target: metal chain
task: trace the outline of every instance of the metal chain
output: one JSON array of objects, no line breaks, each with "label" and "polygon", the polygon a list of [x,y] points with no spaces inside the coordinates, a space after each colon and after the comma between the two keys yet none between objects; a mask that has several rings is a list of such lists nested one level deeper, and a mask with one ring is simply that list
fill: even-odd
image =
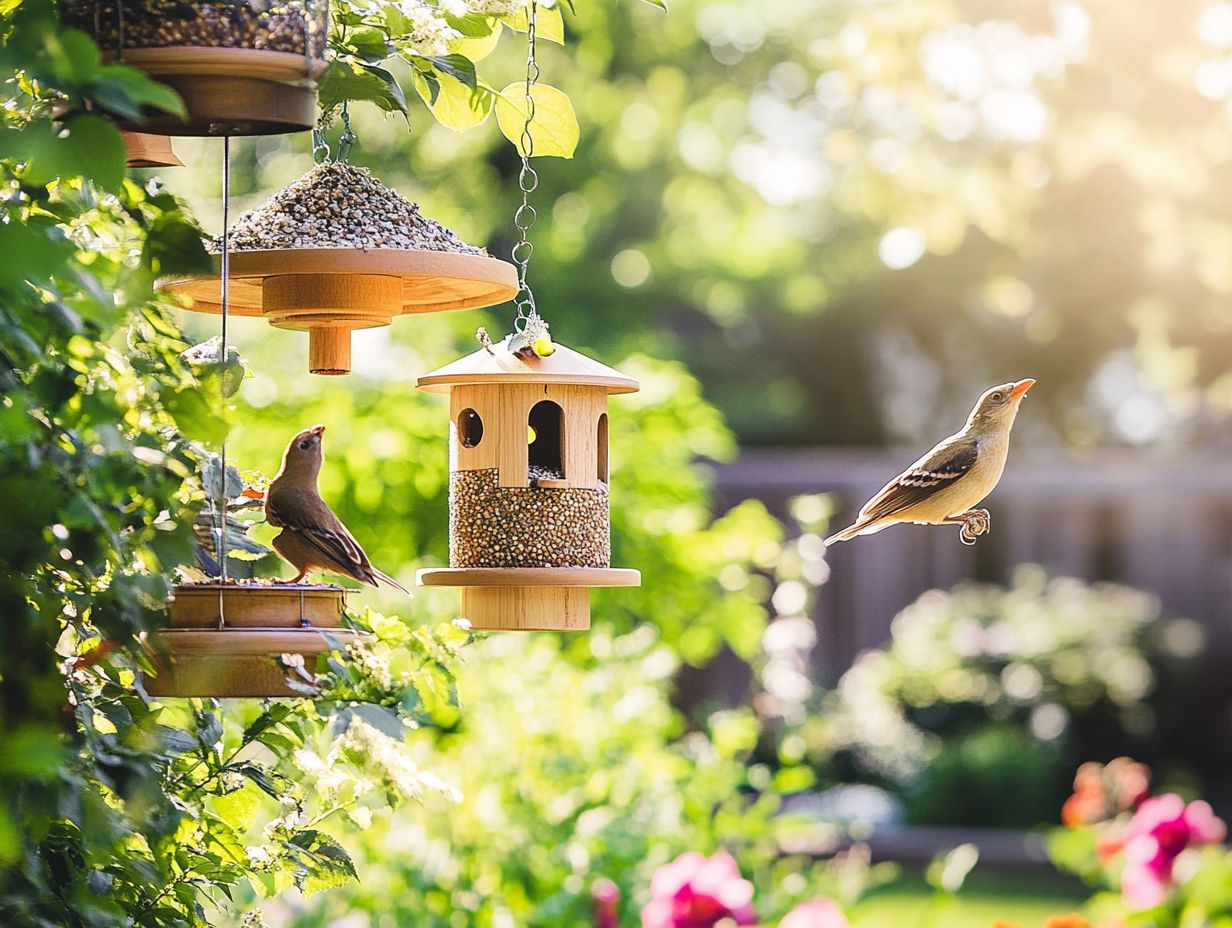
[{"label": "metal chain", "polygon": [[526,118],[520,138],[521,167],[519,173],[519,185],[523,199],[514,216],[514,223],[520,237],[512,250],[512,258],[518,270],[518,291],[515,297],[517,314],[513,324],[516,333],[524,332],[529,322],[538,316],[533,292],[528,281],[528,265],[534,249],[528,237],[537,217],[536,209],[529,202],[530,195],[537,189],[539,178],[530,161],[534,151],[532,125],[535,114],[534,88],[540,76],[540,70],[536,57],[537,0],[529,0],[527,9],[528,23],[527,37],[528,51],[525,90]]},{"label": "metal chain", "polygon": [[343,130],[339,137],[335,153],[331,155],[330,147],[326,138],[326,128],[319,124],[312,131],[312,151],[314,162],[318,164],[329,161],[349,162],[351,151],[358,138],[353,130],[349,116],[348,104],[344,102],[341,108],[340,116],[343,126]]}]

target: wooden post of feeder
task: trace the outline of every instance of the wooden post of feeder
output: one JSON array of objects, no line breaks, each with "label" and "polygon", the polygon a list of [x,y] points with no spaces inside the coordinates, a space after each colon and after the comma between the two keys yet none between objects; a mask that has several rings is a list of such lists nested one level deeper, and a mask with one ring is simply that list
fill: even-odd
[{"label": "wooden post of feeder", "polygon": [[506,342],[469,356],[419,379],[421,390],[450,393],[450,567],[419,571],[418,582],[424,586],[462,586],[462,614],[475,628],[514,630],[584,630],[590,626],[590,587],[639,585],[640,572],[610,567],[609,496],[607,482],[607,395],[636,391],[637,382],[560,344],[549,358],[511,354]]},{"label": "wooden post of feeder", "polygon": [[403,280],[393,275],[335,273],[331,274],[293,274],[272,276],[264,279],[263,312],[273,326],[292,329],[306,329],[309,333],[309,371],[316,374],[341,375],[351,371],[351,333],[353,329],[386,326],[403,310]]}]

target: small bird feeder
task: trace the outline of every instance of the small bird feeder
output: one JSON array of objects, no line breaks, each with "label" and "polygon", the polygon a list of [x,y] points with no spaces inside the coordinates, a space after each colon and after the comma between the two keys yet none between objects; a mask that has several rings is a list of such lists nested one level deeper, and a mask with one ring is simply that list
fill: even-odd
[{"label": "small bird feeder", "polygon": [[188,118],[152,111],[137,129],[179,136],[264,135],[307,130],[315,124],[317,113],[315,80],[324,71],[328,24],[328,0],[224,0],[69,0],[64,7],[65,22],[90,34],[108,59],[134,66],[173,88],[184,102]]},{"label": "small bird feeder", "polygon": [[178,585],[168,606],[169,628],[160,632],[155,642],[155,674],[144,679],[148,694],[161,697],[302,697],[286,684],[287,673],[278,661],[283,654],[300,655],[311,668],[317,656],[358,639],[356,631],[341,627],[344,616],[344,590],[341,586],[309,584],[200,583]]},{"label": "small bird feeder", "polygon": [[[372,177],[369,171],[342,161],[325,161],[234,224],[229,232],[230,266],[229,312],[243,316],[265,316],[273,326],[309,331],[309,370],[319,374],[345,374],[351,370],[350,330],[388,325],[396,315],[489,306],[512,298],[518,286],[515,267],[465,243],[444,226],[421,215],[417,207]],[[167,281],[164,288],[192,298],[191,309],[203,312],[221,311],[220,277]]]},{"label": "small bird feeder", "polygon": [[450,567],[419,571],[419,585],[462,587],[462,613],[476,629],[522,629],[585,630],[590,624],[589,587],[639,586],[640,572],[610,567],[607,395],[637,391],[638,382],[561,345],[542,359],[528,351],[513,353],[508,338],[418,379],[421,390],[450,394]]}]

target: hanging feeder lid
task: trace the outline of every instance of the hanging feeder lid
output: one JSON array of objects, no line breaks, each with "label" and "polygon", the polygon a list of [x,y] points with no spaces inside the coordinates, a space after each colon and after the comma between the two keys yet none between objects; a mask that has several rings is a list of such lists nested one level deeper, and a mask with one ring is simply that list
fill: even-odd
[{"label": "hanging feeder lid", "polygon": [[559,343],[555,343],[555,351],[546,358],[525,352],[515,354],[508,349],[510,338],[501,342],[480,350],[420,377],[417,382],[420,389],[430,392],[444,393],[454,386],[476,384],[509,383],[564,384],[604,387],[609,395],[636,392],[639,388],[638,381]]},{"label": "hanging feeder lid", "polygon": [[[485,306],[509,300],[517,291],[516,268],[461,240],[454,232],[420,213],[418,207],[374,178],[367,169],[332,160],[316,165],[305,175],[238,220],[229,232],[231,286],[229,312],[246,316],[269,314],[264,292],[268,279],[296,275],[372,275],[401,278],[402,285],[388,314],[421,313]],[[193,310],[216,313],[221,311],[221,282],[217,276],[166,281],[164,288],[193,298]],[[217,239],[209,246],[216,254],[222,247]],[[274,318],[275,325],[289,320]]]}]

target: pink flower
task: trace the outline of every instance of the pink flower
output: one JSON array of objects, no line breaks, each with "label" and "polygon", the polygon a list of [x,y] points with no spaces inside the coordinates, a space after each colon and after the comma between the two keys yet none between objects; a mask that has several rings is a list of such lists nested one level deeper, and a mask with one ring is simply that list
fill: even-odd
[{"label": "pink flower", "polygon": [[594,922],[596,928],[617,928],[619,917],[619,906],[621,895],[619,887],[612,881],[602,877],[592,885],[591,896],[593,904]]},{"label": "pink flower", "polygon": [[643,909],[641,915],[643,928],[712,928],[720,919],[731,918],[739,925],[754,925],[756,918],[751,905],[754,888],[750,882],[742,878],[735,860],[728,853],[720,852],[710,857],[694,852],[687,852],[656,871],[652,879],[651,891],[652,899]]},{"label": "pink flower", "polygon": [[799,905],[789,912],[780,923],[780,928],[851,928],[839,906],[831,899],[820,897]]},{"label": "pink flower", "polygon": [[1187,804],[1177,794],[1166,794],[1144,800],[1126,827],[1124,837],[1125,864],[1121,879],[1123,896],[1133,909],[1153,908],[1163,902],[1172,883],[1173,866],[1177,857],[1190,845],[1218,843],[1226,836],[1226,827],[1206,802],[1197,801]]}]

